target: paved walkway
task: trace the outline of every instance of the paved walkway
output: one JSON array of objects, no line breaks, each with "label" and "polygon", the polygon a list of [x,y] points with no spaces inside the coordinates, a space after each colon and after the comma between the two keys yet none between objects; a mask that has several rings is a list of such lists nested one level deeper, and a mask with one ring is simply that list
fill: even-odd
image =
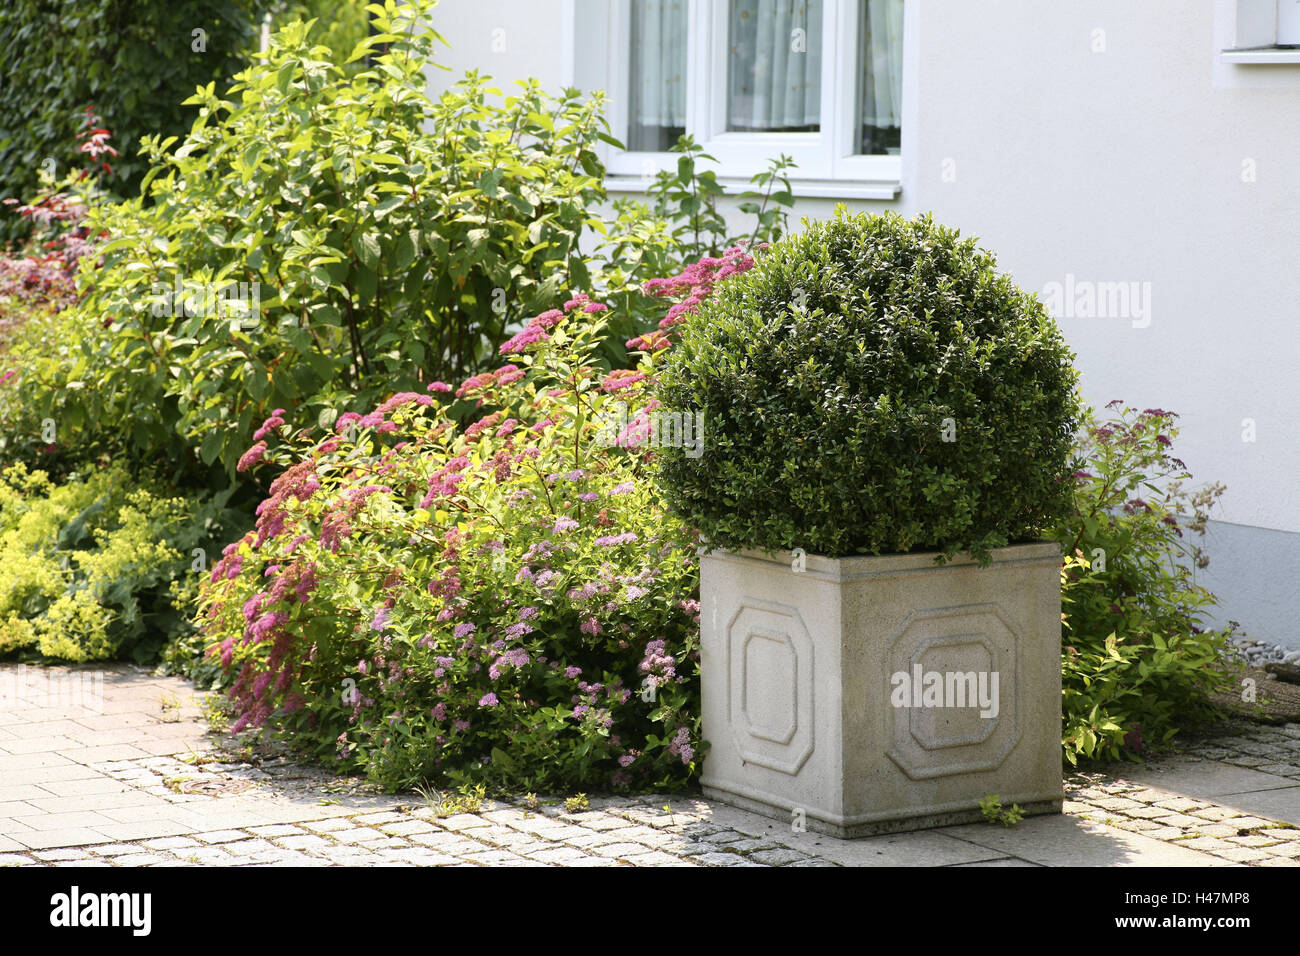
[{"label": "paved walkway", "polygon": [[[1300,866],[1300,723],[1277,727],[1244,726],[1241,733],[1196,743],[1177,758],[1124,770],[1124,778],[1097,773],[1070,777],[1064,815],[1030,818],[1011,828],[977,824],[847,841],[812,833],[795,833],[778,821],[688,796],[593,797],[583,809],[554,803],[444,806],[421,795],[382,795],[363,785],[285,760],[231,752],[227,740],[207,734],[198,694],[182,679],[153,677],[125,665],[102,671],[0,666],[0,865],[142,866],[147,865],[319,865],[806,866],[859,865],[1023,866],[1039,865]],[[93,674],[103,674],[101,694]]]}]

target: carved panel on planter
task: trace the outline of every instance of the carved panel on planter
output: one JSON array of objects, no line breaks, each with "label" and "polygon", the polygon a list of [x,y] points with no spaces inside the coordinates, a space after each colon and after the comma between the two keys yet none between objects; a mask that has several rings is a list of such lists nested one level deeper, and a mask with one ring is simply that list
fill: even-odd
[{"label": "carved panel on planter", "polygon": [[796,608],[746,597],[728,625],[725,636],[728,659],[728,699],[734,743],[744,761],[793,775],[798,773],[814,749],[813,728],[813,645],[804,621]]},{"label": "carved panel on planter", "polygon": [[1019,740],[1017,664],[1023,640],[1002,610],[995,603],[912,611],[887,644],[888,663],[879,692],[883,697],[884,725],[888,730],[888,756],[910,778],[919,780],[954,774],[991,770],[1000,766]]}]

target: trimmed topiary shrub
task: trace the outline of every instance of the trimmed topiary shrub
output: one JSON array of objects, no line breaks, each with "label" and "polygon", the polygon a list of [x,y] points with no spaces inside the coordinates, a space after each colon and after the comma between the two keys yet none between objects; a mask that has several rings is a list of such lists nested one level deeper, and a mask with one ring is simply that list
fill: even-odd
[{"label": "trimmed topiary shrub", "polygon": [[1044,306],[996,271],[994,257],[926,216],[908,221],[895,214],[849,216],[841,206],[833,220],[806,224],[806,231],[770,247],[749,272],[726,283],[694,313],[683,312],[680,341],[667,356],[657,395],[667,407],[704,417],[703,454],[666,446],[657,458],[659,484],[669,504],[715,548],[799,549],[831,556],[935,550],[946,556],[965,550],[984,560],[993,547],[1037,538],[1071,510],[1071,444],[1079,413],[1072,356]]}]

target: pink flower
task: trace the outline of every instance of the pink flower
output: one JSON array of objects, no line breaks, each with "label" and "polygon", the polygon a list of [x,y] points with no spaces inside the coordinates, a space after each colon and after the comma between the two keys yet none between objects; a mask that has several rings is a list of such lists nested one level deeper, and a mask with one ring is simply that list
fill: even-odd
[{"label": "pink flower", "polygon": [[614,392],[637,384],[647,378],[645,374],[629,369],[620,369],[612,372],[605,378],[601,387],[604,392]]},{"label": "pink flower", "polygon": [[603,536],[595,539],[594,544],[603,547],[608,547],[638,541],[637,534],[630,532],[621,534],[610,536]]},{"label": "pink flower", "polygon": [[451,386],[441,381],[435,381],[428,386],[428,391],[430,392],[447,393],[452,391]]},{"label": "pink flower", "polygon": [[237,472],[243,472],[250,468],[261,460],[267,451],[267,446],[265,442],[259,441],[242,455],[237,464]]},{"label": "pink flower", "polygon": [[478,700],[478,705],[482,707],[488,707],[497,706],[499,703],[496,693],[489,692]]},{"label": "pink flower", "polygon": [[501,345],[499,349],[499,354],[512,354],[522,352],[529,346],[541,342],[547,341],[550,337],[542,327],[534,325],[529,325]]},{"label": "pink flower", "polygon": [[263,438],[277,428],[285,424],[283,417],[284,409],[275,409],[271,416],[266,419],[263,424],[254,434],[255,441]]}]

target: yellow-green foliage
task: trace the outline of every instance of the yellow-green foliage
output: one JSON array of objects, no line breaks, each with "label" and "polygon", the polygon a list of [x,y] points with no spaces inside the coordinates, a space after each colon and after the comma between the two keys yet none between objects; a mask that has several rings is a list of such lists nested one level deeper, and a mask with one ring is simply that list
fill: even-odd
[{"label": "yellow-green foliage", "polygon": [[195,510],[185,499],[164,497],[148,487],[135,486],[120,467],[93,468],[56,485],[45,472],[16,464],[0,472],[0,654],[33,648],[44,655],[74,661],[106,659],[153,639],[159,643],[177,618],[169,594],[173,580],[188,572],[190,559],[176,548],[189,546]]}]

